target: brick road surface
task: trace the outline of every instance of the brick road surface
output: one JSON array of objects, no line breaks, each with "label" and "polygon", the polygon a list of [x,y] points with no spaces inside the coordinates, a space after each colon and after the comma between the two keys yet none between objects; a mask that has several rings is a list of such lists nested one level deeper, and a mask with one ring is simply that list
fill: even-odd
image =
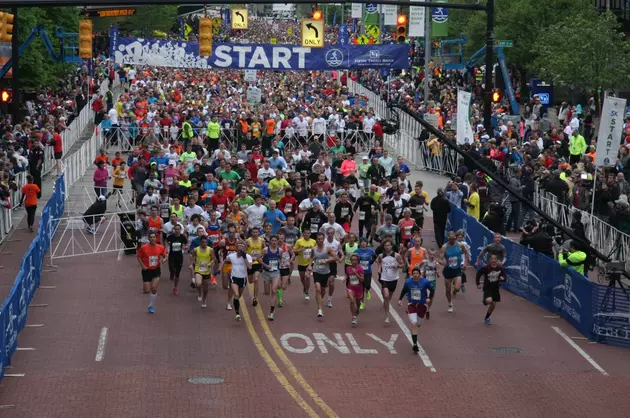
[{"label": "brick road surface", "polygon": [[[18,340],[19,347],[35,350],[17,352],[7,373],[24,373],[25,377],[6,377],[0,385],[0,405],[16,405],[11,409],[0,409],[0,417],[292,417],[309,416],[370,417],[417,415],[428,416],[516,416],[520,417],[559,416],[626,416],[630,358],[625,350],[576,340],[611,376],[602,376],[550,327],[557,326],[572,338],[580,334],[563,320],[545,318],[549,313],[505,291],[493,317],[494,326],[484,326],[480,291],[471,285],[474,273],[470,268],[468,292],[455,299],[455,313],[447,314],[443,283],[439,283],[431,318],[420,331],[419,340],[436,370],[432,373],[411,350],[410,344],[396,322],[385,326],[379,300],[375,291],[356,328],[352,328],[342,282],[337,281],[333,309],[324,308],[325,318],[317,319],[313,285],[309,302],[304,301],[297,276],[285,295],[285,307],[277,309],[276,322],[265,321],[269,299],[261,293],[259,308],[253,309],[246,291],[248,321],[234,322],[233,312],[226,311],[224,290],[212,290],[207,309],[201,309],[193,293],[180,284],[180,296],[171,295],[169,279],[162,279],[155,315],[146,314],[148,296],[143,294],[135,256],[122,256],[118,262],[116,252],[57,260],[58,268],[44,272],[42,285],[56,288],[39,290],[32,303],[48,306],[31,308],[27,324],[44,326],[25,328]],[[310,353],[298,354],[283,345],[283,334],[301,334],[314,344]],[[103,361],[94,361],[102,327],[109,329]],[[225,381],[217,385],[193,385],[187,379],[195,377],[220,377]],[[347,355],[326,343],[318,344],[323,338],[343,340]],[[521,354],[500,354],[491,350],[497,347],[521,348]],[[285,342],[296,348],[307,348],[307,343],[294,337]],[[395,334],[394,353],[373,337],[389,342]],[[428,230],[425,236],[427,247],[435,246]],[[407,318],[403,309],[394,308],[403,321]],[[357,353],[358,348],[378,353]],[[354,347],[348,334],[357,342]]]}]

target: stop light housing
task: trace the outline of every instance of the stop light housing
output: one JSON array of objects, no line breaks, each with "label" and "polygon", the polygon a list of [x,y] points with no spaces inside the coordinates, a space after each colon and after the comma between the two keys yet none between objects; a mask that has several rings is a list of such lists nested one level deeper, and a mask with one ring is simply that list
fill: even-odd
[{"label": "stop light housing", "polygon": [[204,57],[208,57],[212,55],[212,18],[199,18],[199,55]]},{"label": "stop light housing", "polygon": [[79,23],[79,54],[80,58],[85,59],[89,59],[93,58],[93,53],[92,49],[93,39],[92,28],[93,28],[91,20],[81,20]]},{"label": "stop light housing", "polygon": [[323,17],[322,11],[320,10],[314,10],[312,13],[312,19],[315,20],[321,20]]},{"label": "stop light housing", "polygon": [[407,38],[407,16],[403,14],[399,15],[398,14],[397,22],[397,26],[396,39],[398,43],[405,43]]},{"label": "stop light housing", "polygon": [[5,104],[10,102],[12,97],[11,91],[9,90],[4,90],[0,91],[0,102]]},{"label": "stop light housing", "polygon": [[14,15],[9,13],[0,12],[0,42],[12,42],[13,30]]},{"label": "stop light housing", "polygon": [[495,89],[492,93],[491,99],[492,103],[500,103],[502,99],[502,95],[500,91]]}]

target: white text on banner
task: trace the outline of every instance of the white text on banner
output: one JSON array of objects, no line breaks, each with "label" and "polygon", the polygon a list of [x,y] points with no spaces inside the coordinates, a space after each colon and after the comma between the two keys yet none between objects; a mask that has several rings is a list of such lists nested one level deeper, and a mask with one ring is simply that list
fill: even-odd
[{"label": "white text on banner", "polygon": [[618,98],[607,96],[604,100],[603,108],[598,135],[595,164],[597,166],[615,165],[623,130],[623,123],[625,115],[626,104],[626,100]]},{"label": "white text on banner", "polygon": [[408,32],[408,36],[413,37],[424,37],[425,35],[426,13],[426,9],[423,7],[418,7],[410,6],[409,9]]},{"label": "white text on banner", "polygon": [[457,114],[456,141],[459,146],[467,143],[471,144],[473,141],[473,134],[469,115],[470,109],[471,93],[461,90],[458,91]]}]

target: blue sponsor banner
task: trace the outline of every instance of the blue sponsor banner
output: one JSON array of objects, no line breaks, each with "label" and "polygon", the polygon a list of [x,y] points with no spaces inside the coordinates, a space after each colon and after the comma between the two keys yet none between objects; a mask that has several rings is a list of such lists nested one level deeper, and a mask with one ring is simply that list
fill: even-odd
[{"label": "blue sponsor banner", "polygon": [[351,31],[354,35],[357,31],[357,23],[358,19],[357,18],[353,18],[352,25],[352,31]]},{"label": "blue sponsor banner", "polygon": [[117,45],[117,41],[119,34],[119,28],[115,26],[111,26],[110,29],[110,43],[109,47],[110,51],[109,57],[113,59],[115,49],[115,45]]},{"label": "blue sponsor banner", "polygon": [[331,46],[320,48],[307,48],[293,45],[233,44],[214,44],[212,57],[199,57],[198,52],[198,43],[170,40],[154,40],[117,37],[117,42],[114,46],[114,59],[117,64],[128,64],[186,68],[249,69],[288,70],[321,70],[383,68],[405,69],[409,67],[407,45]]},{"label": "blue sponsor banner", "polygon": [[[560,266],[557,261],[504,238],[501,243],[505,246],[507,260],[505,266],[507,277],[504,288],[509,291],[561,316],[587,338],[616,345],[630,347],[630,290],[609,287],[595,284],[573,269]],[[460,209],[454,207],[448,218],[447,231],[464,229],[466,240],[471,247],[471,256],[474,261],[486,245],[493,241],[493,233],[475,219]]]},{"label": "blue sponsor banner", "polygon": [[335,9],[333,17],[333,26],[336,25],[337,16],[337,12]]},{"label": "blue sponsor banner", "polygon": [[346,24],[343,24],[339,26],[339,45],[345,48],[348,44],[348,29]]},{"label": "blue sponsor banner", "polygon": [[19,272],[14,285],[9,296],[5,302],[5,304],[2,309],[7,316],[5,330],[5,343],[6,365],[10,364],[10,360],[17,347],[17,339],[19,331],[18,320],[20,312],[19,309],[19,298],[21,294],[22,286],[22,272]]}]

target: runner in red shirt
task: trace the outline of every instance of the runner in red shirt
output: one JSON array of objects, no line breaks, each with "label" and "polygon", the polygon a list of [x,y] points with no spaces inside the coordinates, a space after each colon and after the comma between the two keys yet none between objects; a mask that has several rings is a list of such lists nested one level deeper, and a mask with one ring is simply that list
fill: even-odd
[{"label": "runner in red shirt", "polygon": [[145,293],[150,293],[148,311],[150,313],[155,313],[154,305],[156,301],[159,282],[161,273],[160,264],[167,261],[167,253],[165,247],[157,243],[157,238],[158,234],[154,232],[150,232],[148,236],[149,243],[142,245],[137,252],[137,258],[142,270],[143,289]]}]

